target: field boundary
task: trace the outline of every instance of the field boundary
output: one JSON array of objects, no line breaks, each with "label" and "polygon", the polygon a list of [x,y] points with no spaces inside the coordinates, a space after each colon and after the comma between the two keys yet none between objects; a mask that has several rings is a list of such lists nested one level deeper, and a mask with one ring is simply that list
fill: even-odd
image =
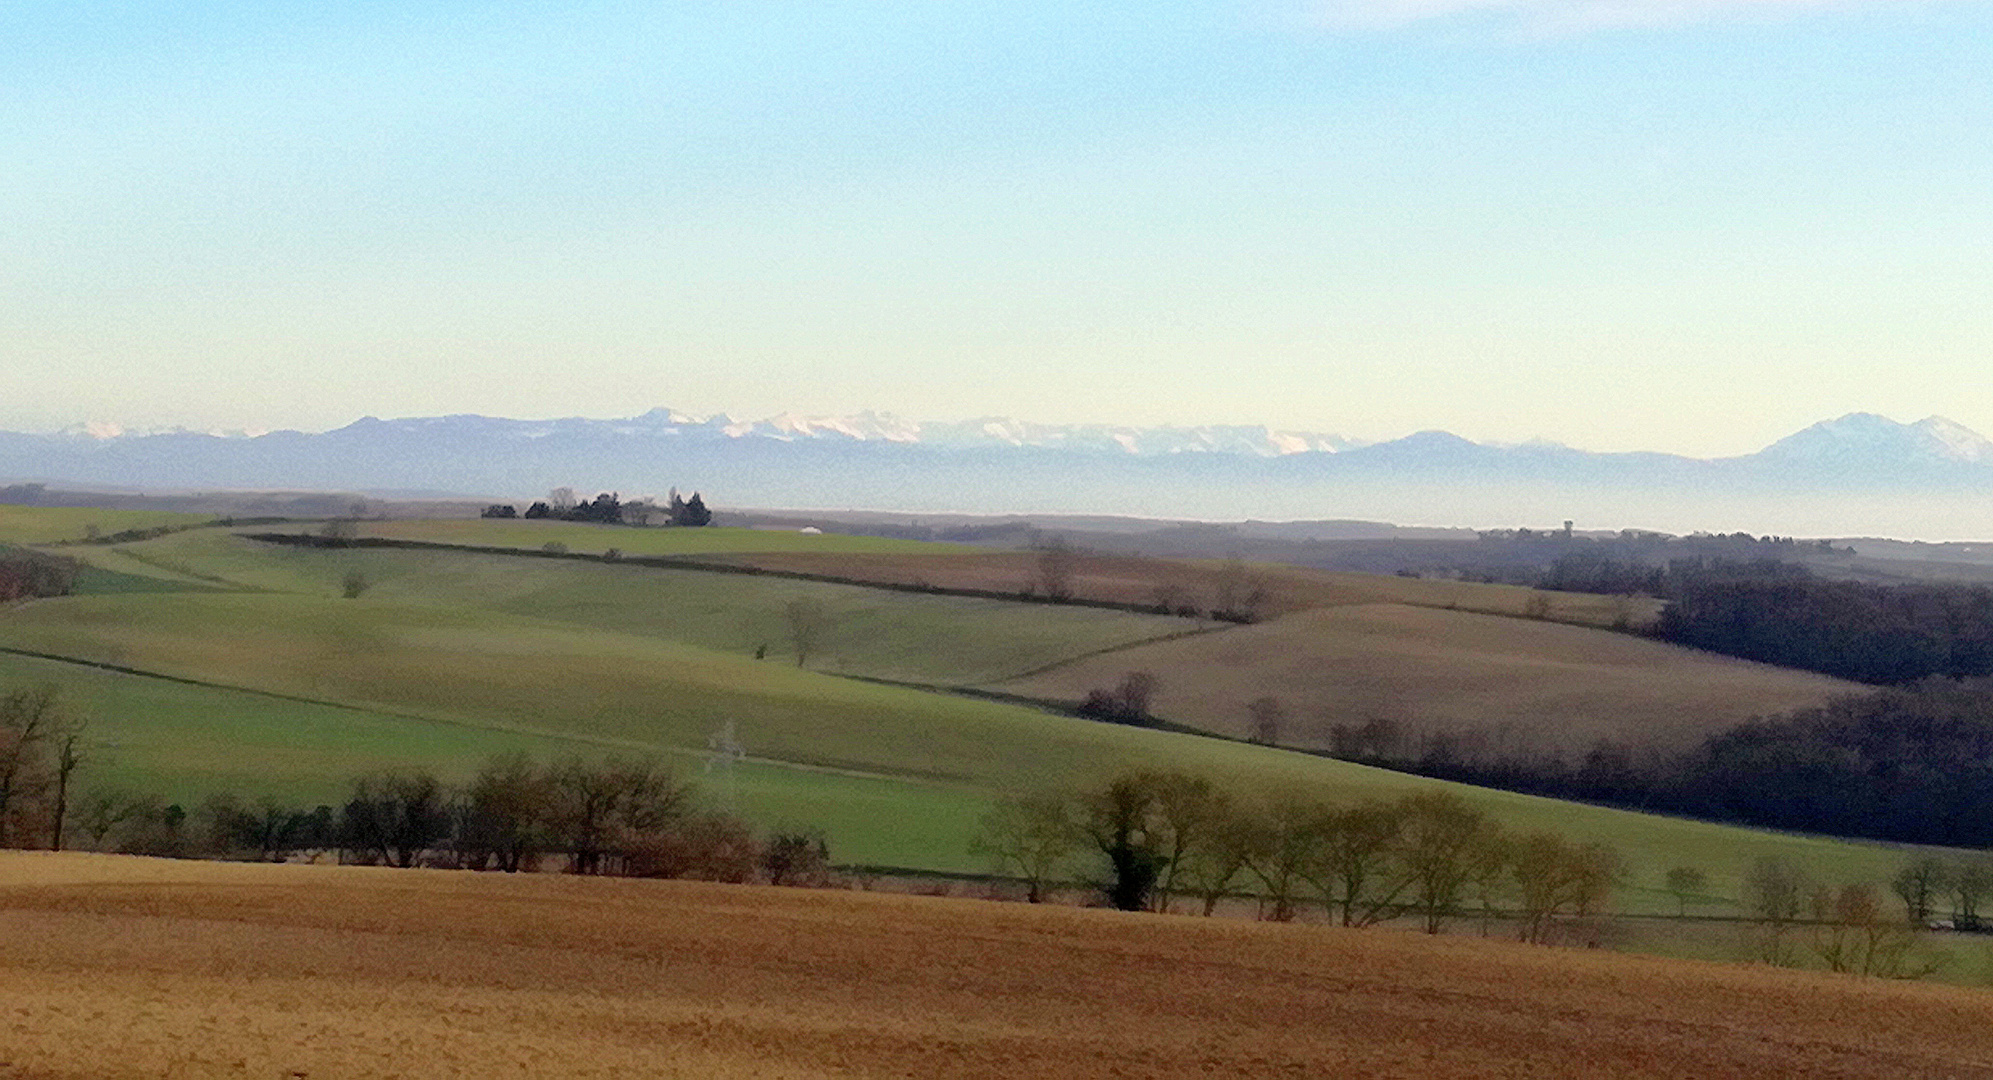
[{"label": "field boundary", "polygon": [[[504,724],[435,716],[387,707],[375,707],[170,674],[113,663],[0,645],[0,654],[99,670],[123,675],[350,712],[477,731],[502,733],[616,749],[658,753],[690,758],[704,757],[704,750]],[[840,764],[748,755],[740,759],[747,764],[875,780],[942,785],[961,784],[961,777],[911,770],[891,772]]]},{"label": "field boundary", "polygon": [[388,549],[448,551],[501,556],[548,559],[762,577],[856,587],[920,595],[948,596],[1050,606],[1095,608],[1137,614],[1176,617],[1152,604],[1080,598],[1061,599],[1027,592],[940,586],[922,583],[886,582],[804,571],[778,569],[692,556],[625,555],[609,558],[599,554],[378,537],[334,538],[284,533],[242,533],[245,539],[285,546],[336,549]]}]

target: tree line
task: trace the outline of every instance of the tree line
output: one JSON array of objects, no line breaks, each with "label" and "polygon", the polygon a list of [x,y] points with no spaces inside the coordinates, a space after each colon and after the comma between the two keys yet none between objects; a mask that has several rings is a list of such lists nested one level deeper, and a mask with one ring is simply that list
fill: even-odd
[{"label": "tree line", "polygon": [[1438,736],[1415,740],[1386,720],[1336,729],[1334,756],[1416,774],[1541,795],[1755,826],[1906,843],[1993,848],[1993,680],[1931,680],[1907,687],[1885,688],[1781,716],[1748,720],[1675,753],[1605,741],[1575,759],[1552,753],[1476,753],[1468,740]]},{"label": "tree line", "polygon": [[1993,676],[1993,589],[1959,584],[1875,584],[1822,578],[1800,563],[1772,559],[1736,560],[1716,558],[1674,559],[1664,565],[1571,554],[1559,559],[1534,582],[1542,588],[1603,594],[1658,597],[1668,602],[1651,633],[1662,640],[1718,653],[1878,685],[1900,685],[1935,676],[1954,678]]},{"label": "tree line", "polygon": [[985,817],[974,848],[999,872],[1023,882],[1027,901],[1040,902],[1056,884],[1076,877],[1106,905],[1129,911],[1174,911],[1182,904],[1209,917],[1228,897],[1251,903],[1261,918],[1286,922],[1311,904],[1345,927],[1363,927],[1408,917],[1430,934],[1463,917],[1513,918],[1522,941],[1553,941],[1602,911],[1623,871],[1620,857],[1606,845],[1575,843],[1550,832],[1509,830],[1455,794],[1436,792],[1385,800],[1340,803],[1311,797],[1250,798],[1228,792],[1205,778],[1172,771],[1134,771],[1081,791],[1044,792],[1003,799]]},{"label": "tree line", "polygon": [[649,499],[622,501],[618,493],[603,492],[591,499],[579,499],[572,488],[556,488],[546,500],[532,502],[522,514],[514,504],[500,503],[488,505],[479,516],[490,519],[509,519],[552,520],[645,526],[660,516],[666,526],[701,527],[711,524],[712,513],[696,490],[687,500],[674,487],[662,506]]}]

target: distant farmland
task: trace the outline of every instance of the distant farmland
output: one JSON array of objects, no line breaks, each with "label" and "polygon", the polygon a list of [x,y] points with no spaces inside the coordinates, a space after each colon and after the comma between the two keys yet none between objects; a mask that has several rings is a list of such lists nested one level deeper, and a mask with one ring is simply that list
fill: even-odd
[{"label": "distant farmland", "polygon": [[1708,654],[1645,639],[1579,627],[1393,604],[1360,604],[1319,609],[1213,635],[1142,645],[1077,660],[996,688],[1033,697],[1077,702],[1091,689],[1112,686],[1129,671],[1149,671],[1160,678],[1153,710],[1162,718],[1239,737],[1250,734],[1250,702],[1271,696],[1284,712],[1282,745],[1335,749],[1335,728],[1388,722],[1410,743],[1440,735],[1491,753],[1583,755],[1602,739],[1637,748],[1678,749],[1752,717],[1809,707],[1864,688],[1841,680]]},{"label": "distant farmland", "polygon": [[1993,1075],[1993,1036],[1982,991],[1399,933],[794,889],[355,868],[180,863],[112,857],[1,853],[0,858],[0,1010],[0,1075],[48,1080],[121,1080],[142,1077],[667,1077],[671,1078],[948,1077],[966,1080],[1236,1076],[1740,1078],[1969,1077]]}]

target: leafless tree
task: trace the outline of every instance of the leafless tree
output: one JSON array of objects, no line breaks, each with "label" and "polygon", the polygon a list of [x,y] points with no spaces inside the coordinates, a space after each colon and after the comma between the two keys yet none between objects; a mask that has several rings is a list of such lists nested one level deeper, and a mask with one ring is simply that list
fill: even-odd
[{"label": "leafless tree", "polygon": [[1325,820],[1323,843],[1314,881],[1332,915],[1339,909],[1341,924],[1348,927],[1368,926],[1392,916],[1410,880],[1397,853],[1404,826],[1403,808],[1391,804],[1365,803],[1333,811]]},{"label": "leafless tree", "polygon": [[[47,808],[41,803],[55,783],[57,751],[78,726],[62,705],[55,688],[47,687],[13,691],[0,697],[0,847],[23,843],[41,843],[40,825],[34,824]],[[32,824],[33,839],[27,839]]]},{"label": "leafless tree", "polygon": [[1610,848],[1596,844],[1579,845],[1549,832],[1534,832],[1512,839],[1509,850],[1509,866],[1515,887],[1521,923],[1518,936],[1524,942],[1547,943],[1559,919],[1589,917],[1602,907],[1620,873],[1623,861]]},{"label": "leafless tree", "polygon": [[1042,902],[1048,885],[1079,848],[1083,836],[1073,818],[1071,800],[1058,792],[1045,791],[1001,799],[982,819],[980,832],[972,842],[972,853],[989,858],[996,873],[1013,875],[1025,883],[1027,900],[1032,903]]},{"label": "leafless tree", "polygon": [[1199,899],[1201,915],[1209,917],[1243,873],[1260,839],[1258,822],[1234,801],[1220,793],[1199,838],[1172,867],[1176,888]]},{"label": "leafless tree", "polygon": [[1213,618],[1246,623],[1257,622],[1264,616],[1266,608],[1271,599],[1271,592],[1263,581],[1254,575],[1240,558],[1233,556],[1226,561],[1219,571],[1214,586]]},{"label": "leafless tree", "polygon": [[1993,862],[1980,858],[1967,858],[1955,863],[1949,876],[1954,928],[1963,931],[1978,931],[1983,927],[1978,907],[1993,888]]},{"label": "leafless tree", "polygon": [[1167,859],[1156,897],[1156,910],[1168,912],[1183,869],[1192,851],[1206,842],[1207,834],[1214,830],[1228,810],[1228,801],[1208,779],[1178,772],[1156,774],[1153,779],[1163,855]]},{"label": "leafless tree", "polygon": [[1937,902],[1950,885],[1951,867],[1943,860],[1928,856],[1915,859],[1905,865],[1891,881],[1892,892],[1904,903],[1907,922],[1917,926],[1926,925]]},{"label": "leafless tree", "polygon": [[54,776],[54,799],[51,817],[51,851],[64,850],[65,827],[69,805],[69,793],[72,777],[84,758],[79,744],[82,722],[73,722],[61,735],[56,750]]},{"label": "leafless tree", "polygon": [[1491,853],[1499,849],[1501,831],[1485,814],[1451,793],[1436,792],[1407,797],[1399,803],[1403,819],[1399,849],[1402,871],[1407,878],[1406,907],[1420,918],[1422,927],[1428,934],[1439,934],[1448,919],[1457,913],[1470,887],[1485,870]]},{"label": "leafless tree", "polygon": [[830,618],[822,603],[812,597],[798,597],[785,604],[783,612],[790,642],[798,668],[805,666],[809,658],[821,648],[830,626]]},{"label": "leafless tree", "polygon": [[1667,890],[1676,897],[1678,904],[1678,915],[1685,917],[1687,904],[1692,897],[1699,897],[1705,894],[1707,887],[1707,876],[1699,869],[1684,866],[1670,869],[1666,874],[1665,883]]},{"label": "leafless tree", "polygon": [[571,871],[584,875],[610,872],[609,858],[640,837],[663,830],[685,815],[690,807],[691,789],[654,760],[610,758],[595,764],[574,759],[550,769],[548,776],[549,801],[548,826],[556,845],[569,854]]},{"label": "leafless tree", "polygon": [[1031,590],[1054,601],[1068,601],[1073,597],[1079,557],[1064,537],[1055,534],[1038,540],[1032,547],[1035,554],[1034,577]]},{"label": "leafless tree", "polygon": [[1249,703],[1247,709],[1250,720],[1249,741],[1262,745],[1271,746],[1278,745],[1285,716],[1285,711],[1278,699],[1271,696],[1262,696]]},{"label": "leafless tree", "polygon": [[1326,823],[1332,810],[1301,795],[1276,796],[1258,817],[1258,838],[1249,851],[1246,867],[1260,884],[1264,902],[1262,916],[1273,921],[1289,921],[1296,915],[1303,892],[1309,884],[1311,870],[1320,864],[1326,833]]},{"label": "leafless tree", "polygon": [[551,510],[557,514],[565,514],[575,509],[578,504],[578,498],[574,488],[562,485],[551,490],[547,501]]},{"label": "leafless tree", "polygon": [[1748,940],[1751,957],[1761,962],[1783,966],[1791,966],[1796,958],[1795,933],[1805,915],[1814,886],[1808,875],[1798,866],[1780,857],[1766,856],[1753,863],[1744,876],[1740,899],[1753,924]]},{"label": "leafless tree", "polygon": [[1812,951],[1831,971],[1894,978],[1920,978],[1941,968],[1943,958],[1916,955],[1921,929],[1885,913],[1881,894],[1869,884],[1850,884],[1837,889],[1820,886],[1811,893],[1808,943]]}]

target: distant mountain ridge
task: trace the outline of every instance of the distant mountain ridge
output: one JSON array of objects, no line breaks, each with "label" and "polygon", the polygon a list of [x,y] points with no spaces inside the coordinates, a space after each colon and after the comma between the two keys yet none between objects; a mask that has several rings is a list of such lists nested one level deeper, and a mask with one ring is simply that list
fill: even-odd
[{"label": "distant mountain ridge", "polygon": [[1806,535],[1888,534],[1954,538],[1993,538],[1993,440],[1938,416],[1907,424],[1860,412],[1815,424],[1751,454],[1712,460],[1654,452],[1596,453],[1544,442],[1493,446],[1435,430],[1367,444],[1329,433],[1278,430],[1258,425],[1155,426],[1037,424],[1005,418],[925,423],[873,412],[837,417],[784,415],[752,422],[658,408],[629,418],[525,420],[469,415],[361,420],[323,433],[126,432],[98,423],[51,434],[0,433],[0,481],[64,483],[136,489],[291,489],[454,492],[468,496],[526,498],[560,485],[651,495],[672,486],[703,489],[722,506],[865,508],[915,511],[1125,513],[1207,519],[1348,517],[1450,527],[1577,519],[1589,527],[1728,528]]}]

